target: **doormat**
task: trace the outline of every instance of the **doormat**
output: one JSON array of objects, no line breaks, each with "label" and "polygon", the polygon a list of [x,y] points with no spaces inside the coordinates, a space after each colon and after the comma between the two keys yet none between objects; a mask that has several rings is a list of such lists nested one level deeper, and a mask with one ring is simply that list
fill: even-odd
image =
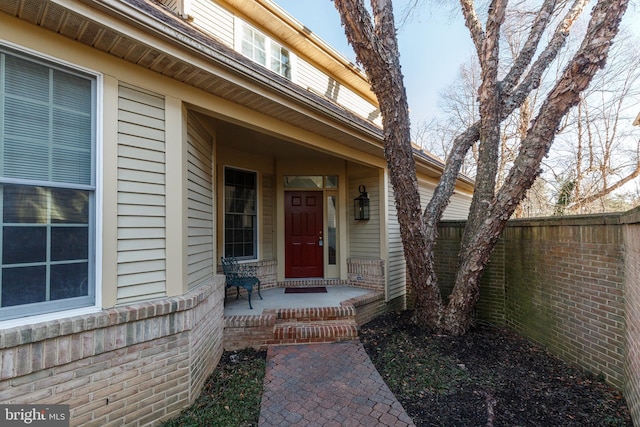
[{"label": "doormat", "polygon": [[289,287],[285,288],[285,294],[290,294],[311,293],[327,293],[327,291],[326,287]]}]

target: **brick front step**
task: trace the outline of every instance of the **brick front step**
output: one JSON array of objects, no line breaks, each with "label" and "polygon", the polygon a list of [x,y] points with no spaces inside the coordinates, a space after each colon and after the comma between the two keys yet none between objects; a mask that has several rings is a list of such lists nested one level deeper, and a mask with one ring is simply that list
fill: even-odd
[{"label": "brick front step", "polygon": [[356,311],[353,306],[341,307],[304,308],[290,309],[265,310],[262,315],[245,315],[225,317],[224,342],[224,350],[235,350],[250,347],[263,349],[271,345],[341,342],[358,338],[358,327],[356,323]]},{"label": "brick front step", "polygon": [[348,306],[332,307],[300,308],[269,310],[265,310],[264,314],[271,313],[275,315],[277,320],[308,322],[316,321],[345,319],[343,320],[355,319],[356,311],[355,307],[352,305],[346,305]]},{"label": "brick front step", "polygon": [[248,348],[265,349],[273,345],[286,345],[316,343],[340,342],[358,339],[358,326],[370,320],[385,311],[383,293],[374,292],[345,301],[339,307],[285,308],[266,310],[260,315],[241,315],[225,317],[224,338],[224,349],[228,351]]},{"label": "brick front step", "polygon": [[274,329],[274,340],[268,343],[271,345],[295,344],[310,343],[323,343],[347,341],[358,339],[358,328],[354,319],[331,322],[301,322],[277,324]]}]

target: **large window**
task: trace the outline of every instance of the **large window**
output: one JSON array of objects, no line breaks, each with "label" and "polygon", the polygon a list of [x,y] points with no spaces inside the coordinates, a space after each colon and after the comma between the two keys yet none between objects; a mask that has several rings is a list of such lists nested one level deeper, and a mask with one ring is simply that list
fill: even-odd
[{"label": "large window", "polygon": [[225,216],[224,220],[225,234],[225,257],[236,257],[242,259],[257,259],[257,173],[231,168],[225,168]]},{"label": "large window", "polygon": [[95,134],[96,77],[32,57],[0,46],[0,316],[1,320],[95,305]]},{"label": "large window", "polygon": [[286,78],[291,80],[291,54],[287,49],[273,41],[261,33],[244,23],[240,24],[241,32],[239,36],[240,42],[239,50],[244,55],[256,62],[268,68]]}]

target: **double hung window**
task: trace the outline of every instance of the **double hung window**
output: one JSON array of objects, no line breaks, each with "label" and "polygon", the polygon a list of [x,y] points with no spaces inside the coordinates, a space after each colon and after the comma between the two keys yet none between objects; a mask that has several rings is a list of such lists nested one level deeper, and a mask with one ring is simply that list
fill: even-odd
[{"label": "double hung window", "polygon": [[225,235],[225,257],[236,257],[242,259],[257,259],[257,176],[255,172],[236,169],[227,167],[224,174],[225,184],[225,197],[224,204],[225,215],[224,219]]},{"label": "double hung window", "polygon": [[96,76],[37,58],[0,46],[0,320],[95,305],[95,196],[96,190],[95,155],[96,137]]}]

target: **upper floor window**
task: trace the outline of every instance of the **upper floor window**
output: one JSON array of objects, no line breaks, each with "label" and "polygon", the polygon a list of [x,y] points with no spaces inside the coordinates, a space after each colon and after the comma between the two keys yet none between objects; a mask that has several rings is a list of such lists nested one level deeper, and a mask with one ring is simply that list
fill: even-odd
[{"label": "upper floor window", "polygon": [[225,257],[235,257],[243,259],[257,259],[257,176],[256,172],[242,170],[226,167],[224,174],[225,187],[224,204],[224,228],[225,232],[224,243],[224,251]]},{"label": "upper floor window", "polygon": [[95,198],[96,188],[95,157],[96,135],[96,77],[0,46],[0,320],[95,305]]},{"label": "upper floor window", "polygon": [[268,68],[286,78],[291,79],[291,52],[245,23],[240,24],[241,30],[239,36],[239,49],[241,53],[256,62]]},{"label": "upper floor window", "polygon": [[291,70],[290,53],[288,50],[274,42],[271,42],[271,69],[275,72],[287,78],[287,79],[291,79]]}]

